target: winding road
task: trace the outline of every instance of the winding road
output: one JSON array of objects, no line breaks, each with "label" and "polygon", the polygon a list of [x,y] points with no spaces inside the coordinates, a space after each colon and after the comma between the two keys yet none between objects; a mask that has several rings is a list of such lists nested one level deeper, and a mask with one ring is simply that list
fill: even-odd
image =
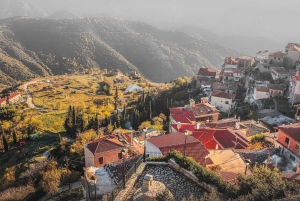
[{"label": "winding road", "polygon": [[36,106],[33,101],[32,96],[29,90],[28,89],[28,85],[37,83],[39,81],[31,81],[26,83],[23,85],[23,87],[24,89],[27,94],[27,103],[29,108],[42,109],[44,108],[38,107]]}]

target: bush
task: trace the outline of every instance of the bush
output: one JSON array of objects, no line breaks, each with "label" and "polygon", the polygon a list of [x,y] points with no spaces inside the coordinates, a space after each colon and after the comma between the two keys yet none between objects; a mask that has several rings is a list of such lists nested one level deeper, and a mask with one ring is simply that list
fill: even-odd
[{"label": "bush", "polygon": [[253,135],[255,136],[251,139],[250,143],[253,144],[257,143],[258,142],[263,142],[264,140],[264,135],[265,134],[261,133],[259,134]]}]

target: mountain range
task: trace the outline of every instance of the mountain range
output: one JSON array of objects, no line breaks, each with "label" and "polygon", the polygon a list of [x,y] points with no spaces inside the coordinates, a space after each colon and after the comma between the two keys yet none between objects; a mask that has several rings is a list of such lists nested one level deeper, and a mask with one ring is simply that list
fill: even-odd
[{"label": "mountain range", "polygon": [[[224,58],[231,55],[240,56],[240,52],[221,46],[217,44],[198,39],[182,32],[170,31],[161,30],[145,23],[109,18],[88,18],[66,19],[55,19],[20,17],[13,17],[0,20],[0,79],[2,84],[9,85],[19,80],[22,81],[38,76],[45,76],[65,73],[69,73],[95,67],[102,69],[119,69],[123,72],[135,70],[150,80],[156,82],[166,82],[180,76],[192,76],[198,71],[200,66],[215,67],[220,66]],[[52,14],[52,18],[59,18]]]}]

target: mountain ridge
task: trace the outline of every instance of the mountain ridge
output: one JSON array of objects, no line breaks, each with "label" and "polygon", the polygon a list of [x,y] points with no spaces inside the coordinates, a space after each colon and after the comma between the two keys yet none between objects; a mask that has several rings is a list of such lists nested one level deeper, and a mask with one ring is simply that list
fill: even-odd
[{"label": "mountain ridge", "polygon": [[200,40],[181,32],[167,31],[161,30],[145,23],[109,18],[94,18],[64,19],[58,20],[52,19],[17,17],[0,20],[1,31],[0,36],[1,49],[0,50],[0,73],[2,70],[2,75],[8,75],[8,80],[13,79],[23,81],[38,76],[43,76],[74,72],[95,67],[103,69],[113,69],[118,68],[125,73],[133,70],[137,71],[150,80],[156,82],[165,82],[180,76],[191,76],[195,74],[201,66],[214,67],[219,67],[226,56],[231,55],[239,55],[239,52],[205,41]]}]

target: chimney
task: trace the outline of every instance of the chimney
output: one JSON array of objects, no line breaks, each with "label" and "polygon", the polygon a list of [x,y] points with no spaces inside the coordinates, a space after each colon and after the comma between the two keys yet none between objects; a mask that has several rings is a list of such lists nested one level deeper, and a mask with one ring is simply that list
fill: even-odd
[{"label": "chimney", "polygon": [[179,122],[177,122],[177,129],[178,133],[181,127],[181,123]]},{"label": "chimney", "polygon": [[199,130],[200,126],[200,122],[198,120],[196,123],[196,130]]},{"label": "chimney", "polygon": [[218,144],[216,144],[216,149],[218,149]]},{"label": "chimney", "polygon": [[190,106],[195,107],[195,101],[192,99],[190,99]]},{"label": "chimney", "polygon": [[240,117],[238,117],[238,122],[240,122]]},{"label": "chimney", "polygon": [[236,115],[234,115],[234,119],[236,119]]},{"label": "chimney", "polygon": [[297,165],[296,173],[300,173],[300,164]]},{"label": "chimney", "polygon": [[204,103],[202,104],[207,103],[208,103],[208,97],[205,97],[201,98],[201,103]]}]

